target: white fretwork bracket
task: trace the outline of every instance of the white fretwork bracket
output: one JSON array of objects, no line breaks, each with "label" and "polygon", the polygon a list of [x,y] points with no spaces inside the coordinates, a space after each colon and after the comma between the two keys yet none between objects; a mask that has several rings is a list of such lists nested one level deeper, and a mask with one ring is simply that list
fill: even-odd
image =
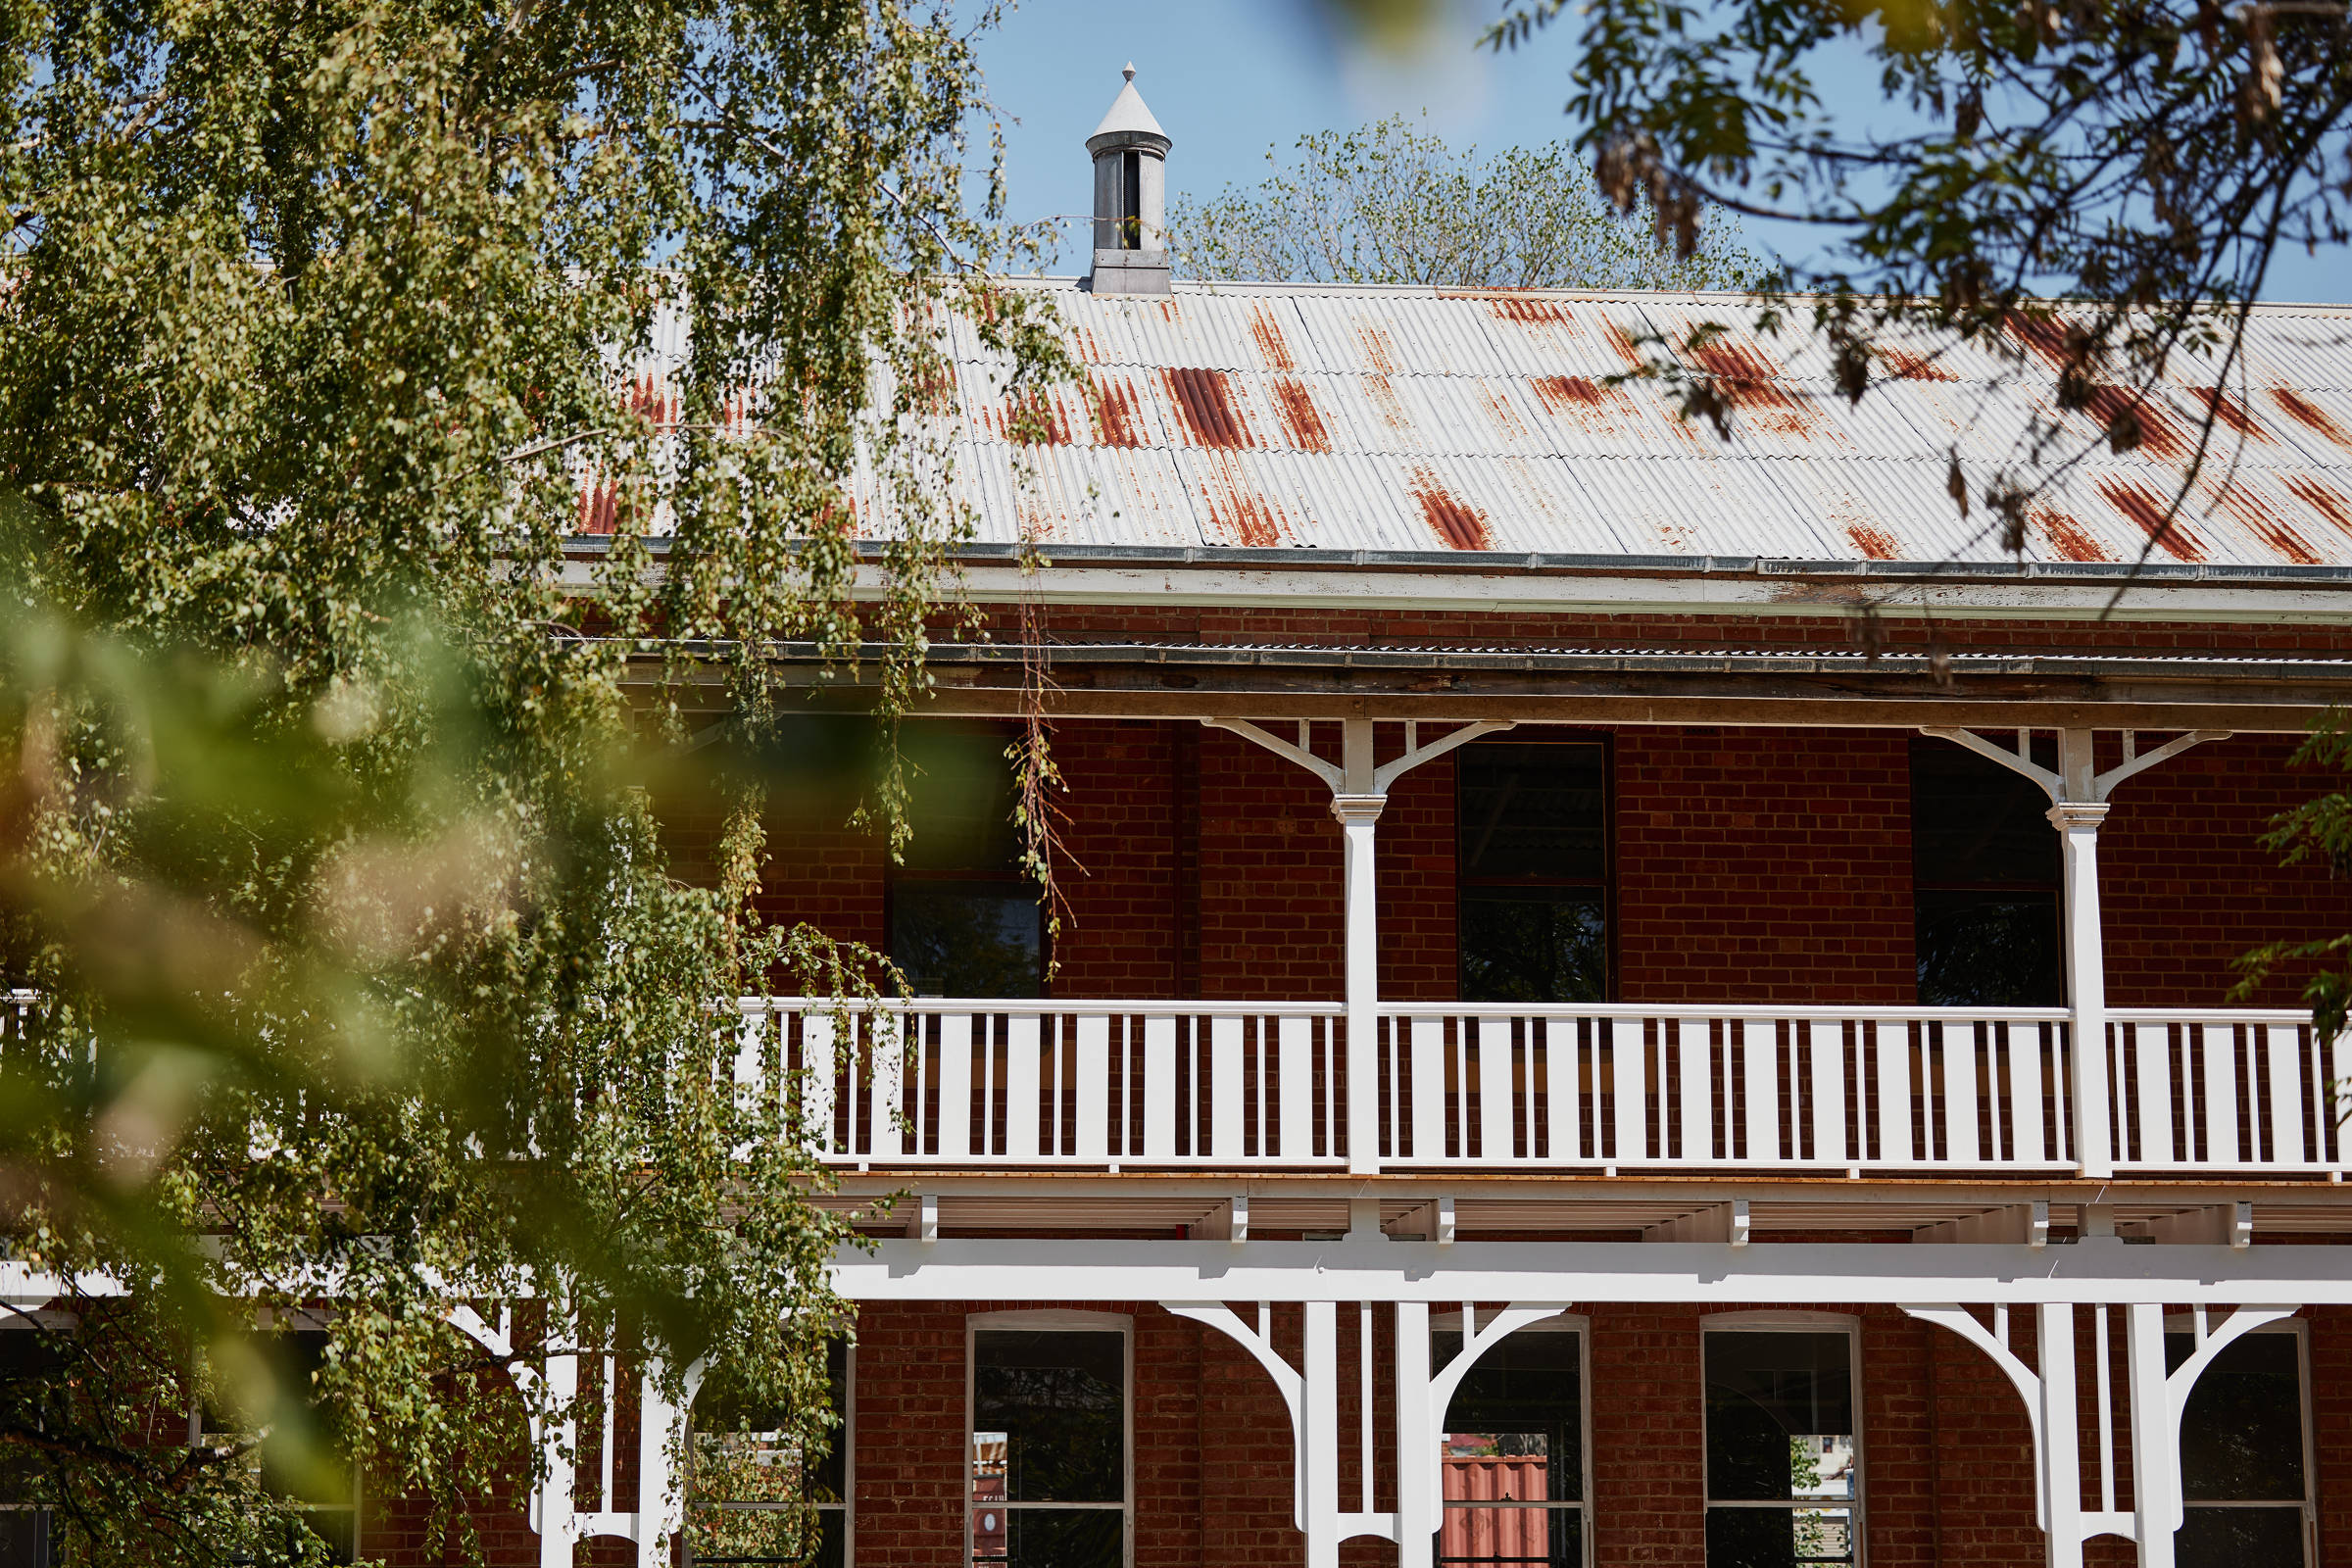
[{"label": "white fretwork bracket", "polygon": [[[2230,739],[2232,731],[2196,731],[2183,734],[2150,752],[2137,753],[2135,732],[2124,731],[2124,761],[2102,773],[2089,773],[2086,756],[2080,769],[2063,760],[2060,770],[2044,768],[2031,760],[2029,731],[2021,730],[2014,752],[1964,728],[1923,727],[1920,733],[1953,742],[2035,782],[2054,803],[2100,804],[2108,801],[2114,788],[2126,780],[2202,743]],[[2074,736],[2088,736],[2089,731],[2061,731],[2062,752]]]},{"label": "white fretwork bracket", "polygon": [[1294,1525],[1306,1537],[1306,1568],[1336,1568],[1341,1542],[1365,1537],[1396,1543],[1399,1568],[1431,1568],[1443,1507],[1440,1442],[1451,1397],[1468,1370],[1511,1333],[1566,1310],[1566,1305],[1513,1303],[1479,1325],[1474,1302],[1463,1302],[1464,1338],[1459,1352],[1432,1373],[1428,1302],[1396,1303],[1394,1386],[1397,1505],[1394,1511],[1375,1510],[1372,1480],[1372,1302],[1357,1301],[1362,1342],[1357,1431],[1362,1487],[1359,1509],[1340,1508],[1339,1480],[1342,1444],[1339,1415],[1336,1301],[1307,1301],[1301,1306],[1301,1365],[1295,1367],[1272,1346],[1272,1303],[1260,1302],[1254,1328],[1222,1302],[1166,1301],[1167,1311],[1217,1329],[1246,1348],[1274,1381],[1290,1412],[1294,1442]]},{"label": "white fretwork bracket", "polygon": [[512,1305],[503,1306],[495,1326],[468,1304],[450,1306],[447,1320],[503,1364],[522,1398],[529,1444],[540,1458],[529,1500],[528,1524],[540,1536],[540,1568],[571,1568],[576,1542],[602,1536],[619,1537],[635,1544],[637,1568],[667,1568],[671,1538],[684,1524],[683,1451],[685,1411],[701,1382],[706,1364],[697,1359],[683,1377],[685,1407],[672,1402],[662,1390],[664,1365],[659,1356],[643,1356],[639,1381],[640,1412],[636,1464],[639,1508],[615,1509],[617,1361],[612,1355],[602,1356],[600,1508],[582,1509],[576,1503],[578,1353],[559,1350],[543,1354],[543,1367],[515,1348]]},{"label": "white fretwork bracket", "polygon": [[2249,1331],[2295,1313],[2294,1306],[2240,1306],[2209,1333],[2205,1311],[2196,1312],[2197,1346],[2178,1369],[2166,1371],[2162,1306],[2141,1301],[2124,1305],[2133,1508],[2117,1507],[2115,1413],[2108,1351],[2108,1307],[2096,1306],[2093,1370],[2097,1391],[2093,1419],[2099,1453],[2099,1507],[2082,1506],[2080,1409],[2077,1396],[2075,1306],[2046,1302],[2036,1305],[2037,1370],[2029,1368],[2009,1344],[2007,1310],[1997,1308],[1992,1330],[1957,1303],[1904,1305],[1906,1313],[1954,1332],[1985,1353],[2017,1389],[2027,1408],[2034,1447],[2037,1522],[2045,1534],[2050,1568],[2081,1568],[2084,1541],[2103,1534],[2135,1541],[2141,1568],[2173,1568],[2174,1535],[2184,1518],[2180,1450],[2181,1417],[2196,1381],[2223,1349]]},{"label": "white fretwork bracket", "polygon": [[1398,776],[1480,737],[1516,727],[1512,721],[1472,721],[1425,744],[1420,742],[1418,721],[1406,720],[1405,752],[1390,762],[1376,766],[1371,763],[1371,719],[1342,720],[1344,759],[1339,764],[1325,760],[1309,751],[1310,720],[1298,720],[1298,742],[1287,740],[1251,721],[1215,717],[1201,719],[1204,726],[1230,731],[1316,774],[1336,796],[1384,797]]}]

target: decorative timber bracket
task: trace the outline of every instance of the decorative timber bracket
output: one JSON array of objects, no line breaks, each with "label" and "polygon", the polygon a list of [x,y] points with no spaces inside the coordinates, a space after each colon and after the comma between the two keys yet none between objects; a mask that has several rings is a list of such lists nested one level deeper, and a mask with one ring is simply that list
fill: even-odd
[{"label": "decorative timber bracket", "polygon": [[[530,1444],[540,1458],[529,1500],[529,1523],[540,1539],[539,1568],[572,1568],[575,1543],[597,1536],[618,1537],[635,1543],[637,1568],[667,1568],[672,1556],[670,1538],[684,1526],[684,1490],[678,1462],[683,1452],[685,1408],[671,1402],[661,1389],[665,1365],[657,1355],[641,1358],[638,1438],[635,1459],[638,1508],[624,1511],[615,1508],[616,1429],[619,1387],[616,1357],[602,1355],[600,1508],[582,1509],[577,1500],[579,1439],[576,1410],[581,1355],[551,1348],[537,1354],[517,1348],[512,1304],[503,1306],[495,1325],[468,1304],[450,1307],[448,1321],[504,1365],[522,1399]],[[689,1407],[704,1372],[700,1359],[685,1369],[684,1394]]]},{"label": "decorative timber bracket", "polygon": [[2123,732],[2123,761],[2102,773],[2095,766],[2094,730],[2059,729],[2057,769],[2044,768],[2032,760],[2031,730],[2019,730],[2014,752],[1964,728],[1923,728],[1922,733],[1957,744],[2035,783],[2053,801],[2047,816],[2061,836],[2065,896],[2065,952],[2070,1022],[2074,1148],[2082,1177],[2104,1180],[2114,1174],[2103,948],[2096,851],[2098,830],[2109,810],[2109,795],[2124,781],[2202,743],[2230,738],[2230,731],[2192,731],[2141,755],[2133,732]]},{"label": "decorative timber bracket", "polygon": [[1248,720],[1202,718],[1206,727],[1228,730],[1315,774],[1331,790],[1331,808],[1346,835],[1344,860],[1348,1156],[1350,1174],[1376,1174],[1381,1167],[1377,1138],[1358,1131],[1379,1126],[1376,826],[1390,789],[1399,776],[1479,737],[1515,727],[1511,721],[1472,721],[1424,744],[1417,721],[1404,721],[1404,751],[1387,763],[1375,763],[1375,720],[1366,717],[1342,719],[1342,760],[1333,764],[1312,752],[1310,720],[1298,720],[1295,743]]},{"label": "decorative timber bracket", "polygon": [[1474,1302],[1462,1303],[1463,1339],[1459,1350],[1441,1368],[1431,1368],[1430,1304],[1418,1300],[1395,1303],[1394,1396],[1396,1492],[1394,1510],[1375,1510],[1374,1425],[1374,1301],[1357,1300],[1359,1389],[1354,1435],[1358,1452],[1359,1507],[1342,1511],[1340,1490],[1343,1447],[1338,1363],[1338,1304],[1335,1300],[1299,1302],[1301,1353],[1296,1367],[1273,1345],[1273,1303],[1259,1302],[1254,1328],[1223,1302],[1166,1301],[1165,1310],[1219,1330],[1247,1349],[1273,1380],[1289,1410],[1294,1438],[1294,1524],[1306,1537],[1305,1568],[1337,1568],[1342,1542],[1366,1537],[1395,1543],[1398,1568],[1432,1568],[1443,1510],[1440,1443],[1448,1407],[1457,1386],[1478,1360],[1513,1332],[1567,1310],[1564,1304],[1512,1303],[1480,1322]]}]

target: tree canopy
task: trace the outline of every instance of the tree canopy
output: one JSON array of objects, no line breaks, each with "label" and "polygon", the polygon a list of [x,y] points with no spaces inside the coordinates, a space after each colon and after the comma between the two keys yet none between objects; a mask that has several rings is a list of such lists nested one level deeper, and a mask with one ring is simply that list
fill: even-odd
[{"label": "tree canopy", "polygon": [[1648,214],[1619,215],[1604,197],[1589,166],[1564,142],[1538,148],[1510,147],[1486,158],[1393,116],[1360,128],[1302,135],[1287,168],[1267,149],[1271,173],[1259,184],[1203,198],[1182,194],[1170,210],[1171,240],[1184,271],[1206,278],[1527,288],[1738,289],[1761,277],[1763,265],[1740,246],[1735,224],[1718,213],[1702,220],[1686,255],[1656,244]]},{"label": "tree canopy", "polygon": [[[19,1496],[52,1503],[87,1556],[111,1562],[220,1561],[281,1533],[245,1440],[151,1443],[211,1402],[290,1433],[315,1395],[337,1443],[385,1480],[453,1507],[485,1497],[516,1456],[521,1424],[477,1419],[503,1376],[444,1326],[452,1300],[521,1302],[533,1335],[649,1350],[795,1412],[803,1440],[823,1443],[822,1341],[835,1319],[822,1266],[845,1227],[816,1206],[792,1101],[734,1089],[738,993],[852,987],[856,956],[755,913],[762,817],[758,768],[684,769],[689,723],[754,731],[773,710],[763,651],[799,639],[862,667],[886,722],[918,693],[942,550],[958,535],[917,416],[941,384],[938,326],[955,314],[1043,375],[1058,361],[1031,303],[985,281],[1015,260],[995,207],[968,212],[961,185],[986,120],[968,17],[906,1],[453,6],[434,0],[171,0],[54,8],[0,2],[0,181],[10,220],[0,329],[0,894],[6,981],[22,998],[0,1038],[0,1229],[15,1270],[75,1283],[0,1379],[0,1462]],[[251,1336],[300,1308],[323,1312],[324,1363],[289,1384]],[[714,828],[707,877],[683,879],[654,802],[688,794]],[[887,542],[862,564],[851,518],[888,515]],[[885,771],[870,796],[885,823],[898,794]]]}]

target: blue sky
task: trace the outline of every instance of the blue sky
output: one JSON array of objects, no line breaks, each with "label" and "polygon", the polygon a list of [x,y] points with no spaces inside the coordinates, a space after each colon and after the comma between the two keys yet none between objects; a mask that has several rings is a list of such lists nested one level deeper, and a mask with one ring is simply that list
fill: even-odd
[{"label": "blue sky", "polygon": [[[1139,69],[1138,87],[1175,143],[1168,170],[1170,188],[1202,193],[1261,177],[1269,142],[1286,152],[1302,132],[1350,125],[1396,110],[1418,116],[1452,140],[1490,146],[1544,143],[1573,132],[1565,117],[1567,34],[1557,31],[1517,53],[1498,57],[1471,46],[1483,23],[1498,9],[1487,0],[1459,0],[1433,46],[1407,61],[1385,61],[1335,39],[1300,0],[1024,0],[982,48],[992,95],[1005,116],[1012,213],[1020,220],[1088,212],[1091,171],[1082,144],[1120,87],[1119,68],[1132,59]],[[2277,262],[2267,297],[2276,300],[2352,302],[2352,256],[2339,249],[2307,259],[2299,251]],[[1801,230],[1776,231],[1749,225],[1748,240],[1758,248],[1807,246]],[[1861,89],[1852,106],[1856,114],[1878,110],[1866,70],[1843,76]],[[1055,272],[1084,271],[1081,250],[1069,244]]]}]

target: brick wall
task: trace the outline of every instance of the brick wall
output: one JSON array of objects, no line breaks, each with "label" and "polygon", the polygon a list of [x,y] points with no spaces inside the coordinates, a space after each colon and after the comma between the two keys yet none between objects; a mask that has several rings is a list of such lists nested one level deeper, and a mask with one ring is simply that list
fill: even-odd
[{"label": "brick wall", "polygon": [[[1622,999],[1905,1003],[1914,997],[1907,734],[1895,731],[1626,726],[1613,732],[1616,974]],[[1057,750],[1068,783],[1063,878],[1073,916],[1062,937],[1056,994],[1084,998],[1200,995],[1213,1000],[1336,999],[1342,991],[1342,840],[1319,781],[1227,732],[1197,732],[1198,801],[1178,800],[1178,724],[1070,721],[1058,727]],[[2222,1004],[2235,977],[2230,960],[2262,941],[2341,932],[2352,919],[2352,884],[2312,866],[2282,869],[2258,841],[2272,817],[2312,794],[2324,781],[2289,765],[2292,737],[2252,737],[2196,748],[2121,787],[2100,842],[2111,1002],[2118,1005]],[[1443,759],[1400,779],[1379,823],[1381,987],[1396,1000],[1447,1000],[1455,990],[1454,768]],[[886,873],[878,845],[840,826],[841,804],[811,801],[777,808],[766,907],[771,916],[809,921],[836,935],[881,943]],[[2302,980],[2291,971],[2259,1000],[2290,1004]],[[687,845],[710,828],[688,821],[673,836]]]},{"label": "brick wall", "polygon": [[1625,1001],[1718,999],[1729,1001],[1908,1002],[1915,995],[1907,737],[1896,731],[1625,728],[1616,733],[1616,899],[1619,992]]}]

